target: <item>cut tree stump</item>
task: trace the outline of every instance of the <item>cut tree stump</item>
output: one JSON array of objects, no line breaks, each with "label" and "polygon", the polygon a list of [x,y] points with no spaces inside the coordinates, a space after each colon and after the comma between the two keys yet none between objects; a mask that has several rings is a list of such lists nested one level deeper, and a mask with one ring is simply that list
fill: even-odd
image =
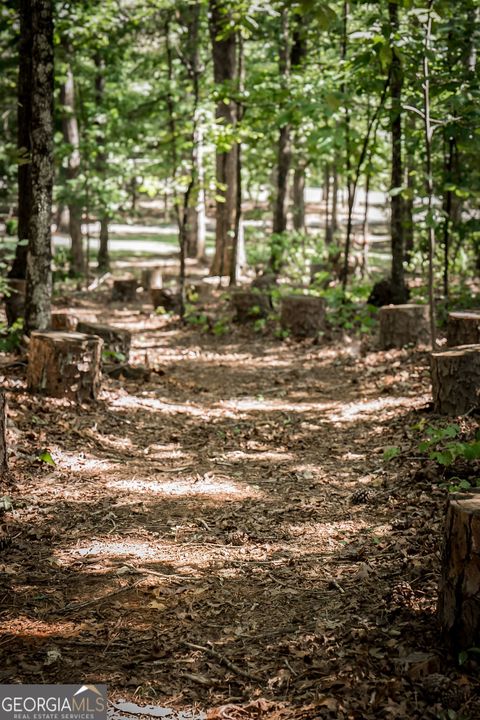
[{"label": "cut tree stump", "polygon": [[0,476],[4,475],[8,470],[8,458],[7,454],[6,431],[6,397],[4,393],[0,391]]},{"label": "cut tree stump", "polygon": [[460,346],[437,352],[431,353],[431,368],[432,392],[435,412],[447,415],[461,415],[480,407],[480,344]]},{"label": "cut tree stump", "polygon": [[452,312],[448,314],[447,329],[447,344],[449,347],[474,344],[480,344],[480,312],[475,312],[470,311],[466,312]]},{"label": "cut tree stump", "polygon": [[97,396],[101,381],[101,353],[103,341],[100,337],[76,332],[72,333],[53,331],[36,331],[31,333],[28,358],[27,383],[29,391],[45,394],[54,397],[65,397],[80,402]]},{"label": "cut tree stump", "polygon": [[474,647],[480,647],[480,488],[473,489],[449,497],[445,528],[445,537],[437,612],[443,636],[452,651],[457,652]]},{"label": "cut tree stump", "polygon": [[132,302],[136,300],[136,296],[138,284],[136,278],[118,278],[114,279],[112,293],[112,301],[128,302]]},{"label": "cut tree stump", "polygon": [[83,321],[79,321],[77,327],[78,332],[86,334],[99,336],[104,341],[103,350],[113,354],[120,353],[124,356],[121,362],[128,362],[130,351],[132,333],[128,330],[105,325],[87,322]]},{"label": "cut tree stump", "polygon": [[304,337],[312,337],[316,336],[325,329],[326,302],[324,298],[297,294],[294,294],[283,297],[281,304],[281,325],[283,329],[289,331],[293,337],[301,338]]},{"label": "cut tree stump", "polygon": [[72,332],[77,329],[78,319],[74,316],[68,313],[64,312],[53,312],[51,316],[51,330]]},{"label": "cut tree stump", "polygon": [[163,286],[162,268],[158,267],[153,267],[151,268],[143,268],[141,276],[141,284],[144,290],[147,291],[153,288],[162,288]]},{"label": "cut tree stump", "polygon": [[230,303],[231,307],[235,314],[235,320],[240,323],[245,323],[254,321],[262,318],[266,318],[272,310],[272,303],[270,294],[259,289],[236,289],[231,293]]},{"label": "cut tree stump", "polygon": [[381,350],[386,350],[392,348],[401,348],[409,344],[416,344],[429,341],[429,309],[427,305],[411,304],[404,304],[400,305],[389,305],[381,307],[378,314],[380,335],[379,342]]},{"label": "cut tree stump", "polygon": [[10,294],[5,297],[5,309],[7,318],[7,322],[10,327],[16,320],[24,316],[26,288],[26,280],[22,279],[8,279],[8,286]]},{"label": "cut tree stump", "polygon": [[181,302],[180,295],[172,291],[160,288],[151,288],[150,295],[152,303],[155,309],[161,307],[167,312],[179,313],[181,306]]}]

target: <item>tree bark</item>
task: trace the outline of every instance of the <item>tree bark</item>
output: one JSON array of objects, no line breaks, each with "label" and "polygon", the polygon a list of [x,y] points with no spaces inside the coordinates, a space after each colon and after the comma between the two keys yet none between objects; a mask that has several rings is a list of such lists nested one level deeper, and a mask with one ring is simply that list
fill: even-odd
[{"label": "tree bark", "polygon": [[[99,272],[104,273],[108,272],[110,268],[109,245],[109,219],[107,209],[102,207],[100,213],[100,227],[99,248],[97,258],[97,264]],[[105,62],[100,52],[96,52],[94,60],[96,69],[95,82],[95,100],[98,112],[100,112],[103,106],[105,89],[105,80],[104,76],[105,66]],[[105,148],[105,135],[99,124],[97,135],[98,150],[96,160],[96,168],[97,172],[102,178],[105,174],[107,158]]]},{"label": "tree bark", "polygon": [[445,538],[442,556],[442,571],[439,589],[439,597],[437,611],[442,633],[450,649],[456,653],[476,647],[480,644],[480,577],[478,555],[478,548],[480,544],[480,488],[472,488],[471,490],[453,495],[449,499],[445,527]]},{"label": "tree bark", "polygon": [[6,425],[7,421],[6,416],[6,397],[4,393],[0,391],[0,477],[4,475],[8,470],[8,459],[6,437]]},{"label": "tree bark", "polygon": [[31,0],[19,0],[19,41],[18,45],[19,63],[17,91],[17,146],[20,160],[17,173],[18,181],[18,243],[16,249],[15,257],[8,275],[9,278],[26,279],[27,247],[30,230],[30,222],[32,203],[31,180],[31,148],[30,133],[32,82],[32,41],[31,10]]},{"label": "tree bark", "polygon": [[33,40],[32,47],[31,143],[32,156],[31,162],[32,204],[29,231],[29,238],[27,259],[25,321],[25,329],[28,334],[33,330],[47,328],[50,322],[52,281],[51,272],[51,222],[53,175],[54,170],[53,157],[53,102],[54,80],[53,29],[53,13],[52,0],[31,0],[30,7]]},{"label": "tree bark", "polygon": [[[277,150],[277,162],[276,185],[273,220],[273,233],[284,233],[287,227],[288,178],[291,162],[291,126],[287,123],[280,128],[279,132]],[[291,67],[291,56],[288,9],[284,8],[281,14],[281,32],[279,54],[279,72],[282,84],[286,89]]]},{"label": "tree bark", "polygon": [[293,225],[295,230],[302,232],[305,230],[305,164],[300,164],[294,169],[293,184]]},{"label": "tree bark", "polygon": [[[401,103],[403,83],[403,71],[400,57],[394,44],[391,42],[392,52],[392,57],[390,77],[391,115],[391,135],[392,139],[391,160],[391,188],[397,190],[391,198],[391,247],[392,255],[391,276],[394,304],[404,303],[407,298],[403,266],[405,241],[404,240],[404,203],[402,194],[398,191],[403,185],[402,136],[402,114]],[[399,29],[398,4],[394,2],[389,2],[390,33],[393,38]]]},{"label": "tree bark", "polygon": [[[71,148],[66,173],[67,183],[71,185],[68,189],[69,229],[71,240],[71,268],[74,274],[83,274],[85,269],[85,261],[83,245],[82,224],[82,205],[75,198],[78,194],[78,189],[75,185],[80,173],[80,146],[78,123],[75,108],[75,87],[73,73],[68,65],[66,78],[60,89],[60,100],[62,107],[62,127],[64,140]],[[67,56],[72,53],[72,48],[67,44],[63,44]]]},{"label": "tree bark", "polygon": [[464,414],[480,407],[480,345],[473,344],[454,347],[431,354],[432,393],[434,405],[434,411],[439,414],[455,416]]},{"label": "tree bark", "polygon": [[[216,150],[216,181],[217,185],[215,253],[211,269],[211,274],[221,276],[230,272],[233,248],[235,219],[237,174],[237,144],[233,143],[228,150]],[[212,46],[214,78],[216,86],[226,86],[231,88],[236,79],[237,63],[237,45],[236,34],[229,26],[232,19],[225,0],[209,0],[209,27]],[[226,103],[220,98],[216,108],[216,119],[226,128],[235,127],[237,110],[235,102],[230,98]]]}]

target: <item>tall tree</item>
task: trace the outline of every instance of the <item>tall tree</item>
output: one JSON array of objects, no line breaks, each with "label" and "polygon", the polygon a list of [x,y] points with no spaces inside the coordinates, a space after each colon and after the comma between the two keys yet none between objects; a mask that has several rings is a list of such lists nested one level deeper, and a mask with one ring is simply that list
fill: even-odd
[{"label": "tall tree", "polygon": [[404,273],[405,240],[404,235],[405,228],[404,217],[404,202],[402,192],[404,177],[402,154],[402,105],[403,72],[401,58],[396,45],[396,39],[399,29],[399,7],[397,2],[388,2],[392,56],[390,74],[391,122],[391,136],[392,140],[391,159],[391,186],[392,190],[391,203],[391,243],[392,259],[391,272],[392,294],[393,301],[398,304],[405,302],[407,295]]},{"label": "tall tree", "polygon": [[[109,221],[108,212],[103,203],[99,213],[100,228],[99,247],[97,259],[98,265],[99,272],[108,272],[110,267],[109,250]],[[105,86],[105,61],[101,52],[97,51],[94,56],[95,70],[95,102],[98,116],[101,115],[104,100]],[[97,120],[97,142],[98,148],[96,158],[96,171],[102,178],[105,174],[107,158],[105,148],[106,139],[100,123]]]},{"label": "tall tree", "polygon": [[235,213],[237,201],[237,167],[238,157],[237,144],[232,137],[228,138],[228,134],[234,131],[237,120],[237,105],[232,97],[235,87],[237,68],[237,35],[232,22],[231,10],[225,0],[209,0],[209,26],[212,45],[214,80],[219,92],[216,109],[216,119],[226,139],[216,150],[216,180],[217,184],[215,254],[211,269],[212,274],[220,276],[230,272],[235,234]]},{"label": "tall tree", "polygon": [[52,193],[54,168],[53,159],[53,103],[54,81],[53,20],[53,0],[30,0],[28,10],[30,14],[32,33],[32,70],[30,135],[31,139],[31,185],[32,201],[29,228],[29,238],[27,259],[25,319],[25,329],[28,334],[33,330],[47,328],[50,322],[51,302],[51,231]]},{"label": "tall tree", "polygon": [[31,184],[31,150],[30,131],[32,80],[32,45],[31,4],[30,0],[20,0],[19,5],[18,75],[17,88],[17,130],[18,164],[18,241],[15,257],[8,275],[12,278],[26,279],[27,250],[32,203]]},{"label": "tall tree", "polygon": [[[284,233],[287,227],[288,176],[290,171],[292,151],[291,146],[291,125],[288,121],[280,127],[278,139],[277,152],[276,189],[275,195],[273,218],[273,233]],[[279,72],[283,94],[287,94],[287,85],[291,67],[291,54],[290,21],[288,7],[283,7],[280,14],[279,55]]]},{"label": "tall tree", "polygon": [[[66,175],[68,185],[69,231],[71,239],[71,270],[77,274],[83,274],[85,267],[85,261],[83,245],[82,224],[82,205],[78,198],[79,197],[77,184],[80,173],[80,143],[78,123],[75,106],[75,86],[73,73],[69,62],[66,69],[66,76],[60,88],[60,101],[62,108],[62,127],[64,139],[70,148],[67,162]],[[71,55],[72,49],[68,42],[63,44],[67,59]]]}]

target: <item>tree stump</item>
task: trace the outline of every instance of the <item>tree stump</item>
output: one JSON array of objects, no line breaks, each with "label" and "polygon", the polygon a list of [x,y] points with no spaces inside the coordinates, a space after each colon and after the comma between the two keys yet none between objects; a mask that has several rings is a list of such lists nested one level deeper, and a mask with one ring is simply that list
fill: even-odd
[{"label": "tree stump", "polygon": [[390,305],[381,307],[379,311],[379,320],[380,336],[379,343],[381,349],[386,350],[392,348],[400,348],[411,343],[415,345],[421,342],[427,343],[429,339],[430,328],[429,321],[429,309],[427,305],[409,304],[403,304],[401,305]]},{"label": "tree stump", "polygon": [[65,397],[80,402],[90,398],[96,399],[100,387],[101,379],[101,353],[103,341],[100,337],[76,332],[72,333],[53,331],[34,331],[31,335],[29,348],[27,378],[28,391],[41,393],[54,397]]},{"label": "tree stump", "polygon": [[431,354],[431,368],[432,392],[435,412],[447,415],[460,415],[480,407],[480,344],[459,346]]},{"label": "tree stump", "polygon": [[7,448],[6,437],[6,397],[4,393],[0,391],[0,476],[4,475],[8,470]]},{"label": "tree stump", "polygon": [[448,314],[447,329],[447,345],[450,347],[455,346],[475,344],[480,344],[480,312],[475,312],[469,311],[467,312],[453,312]]},{"label": "tree stump", "polygon": [[292,336],[299,338],[316,336],[325,329],[326,302],[324,298],[304,295],[293,295],[284,296],[281,303],[281,327],[291,333]]},{"label": "tree stump", "polygon": [[266,318],[272,310],[272,303],[270,294],[259,289],[236,289],[231,293],[230,304],[235,314],[235,320],[240,323],[245,323],[254,321],[261,318]]},{"label": "tree stump", "polygon": [[151,288],[150,295],[152,303],[155,309],[162,308],[167,312],[179,313],[181,306],[180,294],[161,288]]},{"label": "tree stump", "polygon": [[62,331],[73,332],[77,329],[78,319],[74,316],[66,312],[53,312],[51,316],[51,326],[52,330]]},{"label": "tree stump", "polygon": [[154,267],[150,268],[146,268],[142,270],[141,279],[141,284],[144,290],[147,291],[153,288],[162,288],[163,286],[162,268],[158,267]]},{"label": "tree stump", "polygon": [[123,354],[122,362],[127,362],[129,358],[132,334],[129,330],[113,327],[112,326],[80,321],[77,327],[78,332],[86,334],[99,336],[103,341],[103,351],[113,355],[119,353]]},{"label": "tree stump", "polygon": [[453,651],[457,652],[474,647],[480,647],[480,488],[473,489],[449,497],[445,528],[445,540],[442,561],[442,568],[437,609],[441,630],[447,643]]},{"label": "tree stump", "polygon": [[26,279],[8,279],[8,286],[10,294],[5,297],[5,308],[8,326],[13,325],[18,318],[23,318],[25,306],[26,284]]},{"label": "tree stump", "polygon": [[136,300],[137,284],[137,280],[134,278],[118,278],[113,281],[112,301],[127,302],[132,302]]}]

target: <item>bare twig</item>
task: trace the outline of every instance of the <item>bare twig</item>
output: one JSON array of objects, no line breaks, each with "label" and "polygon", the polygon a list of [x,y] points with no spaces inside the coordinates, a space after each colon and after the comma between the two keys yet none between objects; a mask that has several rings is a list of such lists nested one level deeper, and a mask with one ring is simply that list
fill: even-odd
[{"label": "bare twig", "polygon": [[191,643],[187,641],[183,641],[185,645],[190,648],[202,651],[208,654],[212,657],[216,659],[222,664],[236,674],[247,679],[257,682],[261,679],[257,676],[252,674],[244,670],[236,665],[212,648]]}]

